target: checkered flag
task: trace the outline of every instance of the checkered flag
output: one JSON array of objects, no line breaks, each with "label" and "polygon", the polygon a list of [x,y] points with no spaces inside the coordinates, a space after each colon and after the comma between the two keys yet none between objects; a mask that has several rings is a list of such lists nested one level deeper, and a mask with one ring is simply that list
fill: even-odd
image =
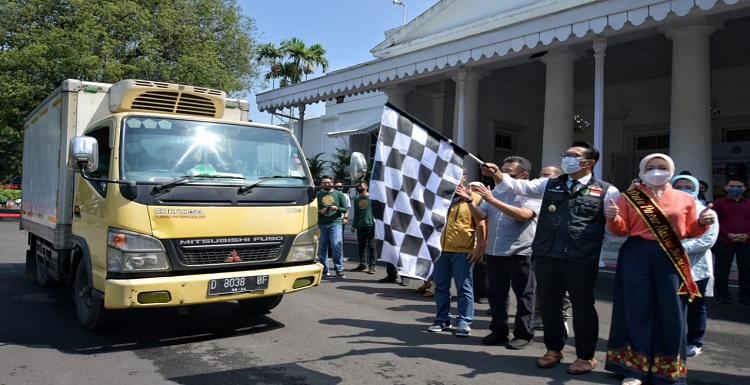
[{"label": "checkered flag", "polygon": [[376,238],[382,241],[381,259],[397,266],[399,275],[426,280],[432,273],[432,262],[439,257],[441,249],[440,239],[452,198],[463,173],[463,150],[394,106],[386,103],[382,118],[370,183],[370,197],[375,223]]}]

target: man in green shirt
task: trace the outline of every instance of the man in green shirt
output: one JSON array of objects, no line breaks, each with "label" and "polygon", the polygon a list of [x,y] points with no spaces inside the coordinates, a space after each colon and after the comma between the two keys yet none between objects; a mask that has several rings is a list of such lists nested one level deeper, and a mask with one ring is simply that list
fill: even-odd
[{"label": "man in green shirt", "polygon": [[355,185],[359,195],[354,198],[352,206],[352,212],[351,231],[353,234],[356,230],[360,262],[359,266],[351,270],[354,271],[365,271],[369,274],[375,274],[376,250],[374,228],[375,223],[371,208],[367,182],[362,182]]},{"label": "man in green shirt", "polygon": [[318,226],[320,230],[320,241],[318,247],[318,259],[323,265],[323,275],[328,276],[328,251],[329,243],[331,247],[336,277],[341,278],[345,277],[342,264],[343,246],[342,214],[348,212],[347,198],[344,193],[333,188],[333,179],[326,175],[321,177],[321,184],[326,187],[317,193],[318,216]]}]

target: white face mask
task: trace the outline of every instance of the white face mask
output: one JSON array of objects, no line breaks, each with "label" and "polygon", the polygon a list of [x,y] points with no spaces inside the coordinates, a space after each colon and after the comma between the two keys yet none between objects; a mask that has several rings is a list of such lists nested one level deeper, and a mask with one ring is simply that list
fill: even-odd
[{"label": "white face mask", "polygon": [[671,172],[664,170],[652,170],[642,175],[642,179],[647,183],[654,186],[661,186],[666,184],[671,178]]},{"label": "white face mask", "polygon": [[574,173],[582,169],[579,164],[579,159],[576,157],[566,157],[562,159],[561,166],[562,169],[565,174],[569,174]]}]

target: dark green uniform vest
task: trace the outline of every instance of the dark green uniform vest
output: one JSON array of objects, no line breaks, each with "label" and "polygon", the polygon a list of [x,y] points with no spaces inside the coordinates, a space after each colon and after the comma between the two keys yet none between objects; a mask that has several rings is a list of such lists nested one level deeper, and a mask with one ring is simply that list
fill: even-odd
[{"label": "dark green uniform vest", "polygon": [[606,221],[604,214],[604,199],[610,184],[596,179],[592,176],[587,186],[573,195],[567,186],[568,175],[561,175],[560,177],[549,179],[547,183],[539,216],[536,233],[532,246],[532,250],[535,255],[561,258],[583,262],[598,263],[603,241]]}]

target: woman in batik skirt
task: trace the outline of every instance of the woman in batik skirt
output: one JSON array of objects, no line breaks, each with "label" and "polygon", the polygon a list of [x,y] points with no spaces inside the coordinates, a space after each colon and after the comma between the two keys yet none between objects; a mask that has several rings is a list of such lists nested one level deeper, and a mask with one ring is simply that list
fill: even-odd
[{"label": "woman in batik skirt", "polygon": [[680,239],[699,237],[715,221],[714,213],[706,209],[698,214],[693,196],[672,188],[669,182],[675,169],[672,159],[666,155],[656,153],[645,157],[640,163],[640,179],[612,205],[606,211],[608,229],[615,235],[629,237],[620,248],[616,273],[611,326],[604,369],[625,376],[622,385],[659,384],[686,384],[686,360],[685,315],[687,301],[700,294],[691,277],[689,260],[680,244]]}]

